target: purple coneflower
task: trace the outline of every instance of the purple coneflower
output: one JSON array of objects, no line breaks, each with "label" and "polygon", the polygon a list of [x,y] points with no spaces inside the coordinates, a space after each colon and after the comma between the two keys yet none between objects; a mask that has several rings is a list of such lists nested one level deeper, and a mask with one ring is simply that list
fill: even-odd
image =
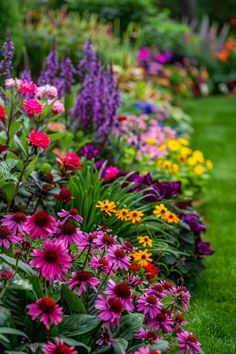
[{"label": "purple coneflower", "polygon": [[88,233],[87,233],[84,232],[79,234],[79,240],[78,245],[77,245],[80,251],[82,251],[86,249],[87,248],[91,248],[91,247],[96,245],[95,241],[96,241],[97,236],[96,232]]},{"label": "purple coneflower", "polygon": [[103,320],[108,327],[112,326],[117,327],[119,324],[119,320],[121,316],[123,309],[122,303],[120,299],[121,298],[107,298],[103,295],[98,295],[98,298],[95,303],[95,308],[99,310],[100,312],[98,316],[99,318]]},{"label": "purple coneflower", "polygon": [[133,295],[131,290],[127,283],[123,282],[119,283],[117,283],[110,279],[108,282],[108,285],[104,292],[105,294],[109,295],[109,298],[114,298],[112,297],[118,298],[121,300],[122,306],[131,312],[134,310],[133,299]]},{"label": "purple coneflower", "polygon": [[74,219],[76,222],[81,223],[83,222],[83,218],[79,215],[78,211],[76,208],[72,208],[68,210],[69,211],[63,209],[59,212],[56,214],[65,220],[63,220],[64,222],[66,221],[70,218]]},{"label": "purple coneflower", "polygon": [[118,246],[114,246],[108,250],[107,257],[107,259],[113,263],[116,269],[117,268],[122,269],[128,271],[128,267],[130,263],[130,257],[128,257],[124,249],[121,247],[117,245]]},{"label": "purple coneflower", "polygon": [[201,347],[199,342],[198,342],[196,337],[191,333],[187,331],[184,331],[177,333],[177,335],[179,343],[180,352],[181,354],[190,353],[188,354],[192,353],[193,354],[198,353],[201,351]]},{"label": "purple coneflower", "polygon": [[21,238],[14,233],[10,228],[2,224],[1,226],[0,224],[0,246],[1,246],[7,249],[10,248],[10,247],[12,243],[14,244],[18,242]]},{"label": "purple coneflower", "polygon": [[41,238],[45,238],[49,236],[52,232],[55,225],[55,218],[50,215],[45,211],[41,210],[42,211],[38,211],[31,216],[27,218],[25,225],[25,231],[28,233],[30,237],[34,239]]},{"label": "purple coneflower", "polygon": [[63,309],[50,297],[45,297],[40,299],[35,303],[27,305],[28,311],[28,313],[34,321],[37,317],[41,321],[48,330],[50,329],[50,325],[51,321],[54,325],[58,325],[62,320]]},{"label": "purple coneflower", "polygon": [[161,311],[154,317],[156,318],[148,318],[147,321],[147,325],[150,326],[155,327],[157,331],[158,330],[162,329],[164,333],[167,333],[172,331],[173,329],[173,327],[172,327],[174,323],[173,322],[169,316],[168,314],[163,311]]},{"label": "purple coneflower", "polygon": [[13,214],[4,215],[1,221],[2,221],[2,225],[7,226],[13,233],[22,232],[24,231],[24,227],[26,220],[26,216],[23,212],[19,211]]},{"label": "purple coneflower", "polygon": [[89,272],[82,270],[83,271],[73,272],[72,274],[72,278],[67,281],[67,285],[68,284],[70,289],[75,289],[73,288],[78,287],[77,295],[80,296],[86,291],[87,284],[88,284],[92,287],[95,292],[97,292],[97,287],[99,284],[99,280],[91,275]]},{"label": "purple coneflower", "polygon": [[55,338],[55,344],[51,342],[50,341],[43,345],[43,353],[46,354],[78,354],[74,347],[75,346],[70,346],[64,343],[63,339],[61,339]]},{"label": "purple coneflower", "polygon": [[89,264],[90,267],[96,270],[101,270],[106,274],[110,273],[111,276],[110,270],[111,268],[110,262],[105,258],[99,255],[95,254],[90,261]]},{"label": "purple coneflower", "polygon": [[180,305],[184,312],[187,312],[188,310],[191,296],[189,292],[185,287],[178,287],[174,289],[172,293],[173,294],[175,298],[177,303]]},{"label": "purple coneflower", "polygon": [[137,301],[137,307],[138,311],[144,313],[144,315],[149,317],[152,318],[153,318],[160,312],[161,308],[161,304],[158,299],[155,295],[151,295],[145,294],[141,296],[140,296],[138,300]]},{"label": "purple coneflower", "polygon": [[106,233],[102,231],[97,231],[96,234],[97,234],[97,238],[96,238],[95,242],[99,249],[102,250],[108,249],[112,247],[116,244],[117,238],[116,236],[113,236]]},{"label": "purple coneflower", "polygon": [[134,354],[161,354],[161,351],[157,350],[153,350],[148,348],[149,347],[142,347],[137,350],[139,351],[135,351]]},{"label": "purple coneflower", "polygon": [[150,286],[150,288],[145,292],[149,295],[155,295],[157,298],[162,299],[165,297],[164,288],[160,283],[155,283]]},{"label": "purple coneflower", "polygon": [[80,236],[82,233],[79,228],[76,227],[74,223],[68,220],[67,221],[58,223],[57,226],[54,227],[53,234],[54,232],[57,236],[57,240],[62,241],[66,247],[71,246],[73,243],[78,244],[79,244],[80,240]]},{"label": "purple coneflower", "polygon": [[152,330],[141,328],[139,332],[135,334],[134,333],[134,338],[139,340],[143,340],[149,342],[151,344],[156,344],[159,339],[162,339],[162,336],[157,336],[155,332]]}]

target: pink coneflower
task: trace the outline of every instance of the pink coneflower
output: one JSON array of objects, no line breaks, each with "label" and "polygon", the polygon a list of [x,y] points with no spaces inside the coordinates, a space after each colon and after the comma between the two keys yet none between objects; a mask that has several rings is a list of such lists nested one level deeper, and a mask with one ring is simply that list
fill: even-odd
[{"label": "pink coneflower", "polygon": [[66,204],[71,202],[74,198],[71,193],[66,187],[62,187],[59,193],[60,194],[56,194],[55,197],[58,201],[60,201]]},{"label": "pink coneflower", "polygon": [[71,257],[68,255],[67,250],[62,242],[58,242],[46,241],[43,245],[43,250],[39,249],[35,249],[31,254],[33,258],[30,263],[31,266],[36,268],[41,276],[46,279],[52,284],[54,280],[61,280],[64,274],[68,272],[68,271],[71,266]]},{"label": "pink coneflower", "polygon": [[173,289],[172,293],[174,296],[178,305],[180,305],[184,312],[187,312],[188,310],[191,296],[189,292],[185,287],[176,287],[178,288],[174,288],[174,291]]},{"label": "pink coneflower", "polygon": [[142,347],[137,350],[139,351],[135,351],[134,354],[161,354],[161,351],[157,350],[153,350],[148,348],[149,347]]},{"label": "pink coneflower", "polygon": [[131,312],[134,310],[133,299],[133,295],[131,290],[129,286],[125,282],[117,283],[110,279],[108,282],[108,286],[106,288],[104,292],[105,294],[109,295],[109,298],[115,297],[116,298],[120,298],[122,305],[125,308],[129,311]]},{"label": "pink coneflower", "polygon": [[126,253],[122,247],[118,246],[114,246],[108,250],[107,256],[106,258],[114,264],[115,268],[123,269],[127,271],[128,271],[128,267],[130,263],[130,257],[128,257]]},{"label": "pink coneflower", "polygon": [[163,311],[161,311],[153,318],[148,318],[147,321],[147,325],[150,326],[155,327],[157,331],[158,330],[162,329],[165,333],[171,332],[173,329],[173,324],[174,324],[169,315]]},{"label": "pink coneflower", "polygon": [[7,281],[8,281],[12,280],[15,275],[15,271],[9,268],[5,269],[4,269],[0,271],[0,280],[2,280],[6,282]]},{"label": "pink coneflower", "polygon": [[70,289],[77,287],[79,288],[77,292],[77,295],[80,296],[86,291],[87,284],[88,284],[92,287],[95,292],[97,292],[97,287],[99,284],[99,280],[91,275],[89,272],[82,270],[84,271],[73,272],[72,275],[72,279],[70,279],[67,281],[67,285],[68,283]]},{"label": "pink coneflower", "polygon": [[102,257],[102,256],[95,254],[97,255],[93,255],[91,260],[89,262],[89,266],[92,268],[96,270],[101,270],[106,274],[108,274],[111,268],[111,264],[110,263],[107,259]]},{"label": "pink coneflower", "polygon": [[110,332],[109,334],[108,331],[103,325],[101,329],[101,334],[99,338],[96,342],[99,346],[105,346],[109,345],[109,346],[114,343],[118,343],[119,342],[118,340],[113,338],[113,334]]},{"label": "pink coneflower", "polygon": [[67,210],[62,209],[61,212],[59,212],[56,214],[62,218],[64,218],[64,222],[71,218],[72,220],[73,218],[76,222],[81,223],[83,222],[83,218],[79,215],[78,210],[76,208],[72,208],[67,211]]},{"label": "pink coneflower", "polygon": [[139,340],[143,340],[149,342],[151,344],[156,344],[159,339],[162,339],[162,336],[157,336],[155,332],[151,330],[147,329],[141,328],[139,332],[135,334],[134,333],[134,338]]},{"label": "pink coneflower", "polygon": [[116,178],[120,171],[117,167],[110,165],[112,166],[108,166],[105,171],[105,174],[104,179],[108,179],[107,180]]},{"label": "pink coneflower", "polygon": [[180,352],[181,354],[192,353],[192,354],[199,353],[201,350],[201,346],[196,337],[191,333],[187,331],[184,331],[177,333],[177,335],[179,343]]},{"label": "pink coneflower", "polygon": [[173,316],[174,324],[176,327],[183,326],[187,325],[187,321],[186,323],[184,316],[180,313],[176,313],[174,317]]},{"label": "pink coneflower", "polygon": [[81,162],[79,158],[75,152],[67,152],[65,156],[62,159],[62,161],[65,167],[67,167],[73,170],[78,169],[81,167]]},{"label": "pink coneflower", "polygon": [[18,242],[21,238],[17,235],[8,227],[2,224],[1,226],[0,224],[0,246],[1,246],[7,249],[10,248],[11,244],[14,243],[12,244],[18,243]]},{"label": "pink coneflower", "polygon": [[133,253],[131,252],[135,252],[136,248],[134,247],[133,243],[132,243],[129,241],[124,241],[122,244],[122,246],[127,253],[128,254]]},{"label": "pink coneflower", "polygon": [[122,303],[120,299],[118,298],[107,298],[103,295],[98,295],[98,298],[95,303],[95,308],[99,310],[100,312],[98,316],[99,318],[103,320],[108,327],[112,326],[117,327],[119,324],[119,320],[121,316],[123,309]]},{"label": "pink coneflower", "polygon": [[149,295],[154,295],[159,299],[163,299],[165,297],[164,288],[160,283],[155,283],[151,285],[149,289],[147,289],[146,293]]},{"label": "pink coneflower", "polygon": [[35,303],[27,305],[28,311],[29,316],[34,320],[39,317],[39,321],[43,323],[45,327],[49,330],[50,329],[50,325],[51,321],[54,325],[58,325],[62,320],[63,308],[58,305],[51,297],[45,297],[40,299]]},{"label": "pink coneflower", "polygon": [[79,235],[79,243],[77,245],[80,251],[82,251],[86,249],[86,248],[90,248],[91,249],[94,245],[95,247],[95,241],[97,236],[96,233],[97,232],[87,233],[84,232]]},{"label": "pink coneflower", "polygon": [[65,108],[63,104],[63,103],[58,100],[53,104],[53,105],[51,110],[53,114],[60,114],[65,112]]},{"label": "pink coneflower", "polygon": [[35,213],[31,216],[27,218],[27,220],[25,224],[25,230],[29,235],[30,237],[34,239],[41,238],[45,238],[49,236],[52,232],[56,222],[55,218],[50,215],[46,212],[46,211],[42,210]]},{"label": "pink coneflower", "polygon": [[19,88],[18,89],[20,93],[26,96],[26,95],[33,96],[35,93],[37,89],[37,86],[34,82],[25,80],[21,80],[19,84]]},{"label": "pink coneflower", "polygon": [[52,86],[47,84],[48,85],[41,86],[37,88],[35,96],[40,99],[43,97],[48,98],[53,98],[57,96],[58,94],[56,87]]},{"label": "pink coneflower", "polygon": [[114,236],[110,235],[103,231],[98,231],[97,233],[96,231],[97,237],[95,241],[96,244],[100,250],[105,250],[110,248],[116,244],[117,240],[117,236]]},{"label": "pink coneflower", "polygon": [[30,134],[28,139],[29,139],[30,144],[36,147],[38,147],[44,150],[46,150],[50,144],[50,139],[48,135],[37,130],[33,130]]},{"label": "pink coneflower", "polygon": [[3,216],[2,220],[2,225],[6,226],[10,229],[11,229],[14,234],[15,234],[18,232],[22,232],[24,231],[24,227],[26,220],[26,215],[22,212],[20,211],[13,214],[10,214]]},{"label": "pink coneflower", "polygon": [[70,346],[64,343],[65,342],[61,339],[55,338],[55,344],[49,341],[48,343],[43,345],[43,353],[46,354],[78,354],[74,346]]},{"label": "pink coneflower", "polygon": [[137,307],[138,311],[144,313],[144,315],[149,316],[147,317],[153,318],[160,312],[161,308],[161,304],[158,300],[158,299],[155,295],[151,295],[145,294],[141,296],[140,296],[138,300],[137,301]]},{"label": "pink coneflower", "polygon": [[42,104],[38,101],[34,99],[25,99],[24,102],[23,109],[28,113],[29,117],[33,117],[35,114],[39,114],[39,116],[42,112],[43,108]]},{"label": "pink coneflower", "polygon": [[172,293],[172,291],[174,288],[174,284],[170,281],[162,280],[164,281],[160,281],[159,283],[163,288],[164,289],[163,292],[166,293]]},{"label": "pink coneflower", "polygon": [[143,283],[143,282],[140,276],[136,275],[135,275],[128,273],[126,276],[127,284],[131,286],[131,287],[135,287],[139,288]]},{"label": "pink coneflower", "polygon": [[2,105],[0,103],[0,122],[4,122],[2,121],[4,120],[6,116],[6,112]]},{"label": "pink coneflower", "polygon": [[62,241],[67,248],[68,246],[74,244],[72,243],[79,244],[80,240],[80,234],[82,234],[82,231],[78,230],[80,229],[76,227],[74,223],[68,220],[67,221],[59,223],[54,227],[53,234],[54,232],[57,236],[57,240]]}]

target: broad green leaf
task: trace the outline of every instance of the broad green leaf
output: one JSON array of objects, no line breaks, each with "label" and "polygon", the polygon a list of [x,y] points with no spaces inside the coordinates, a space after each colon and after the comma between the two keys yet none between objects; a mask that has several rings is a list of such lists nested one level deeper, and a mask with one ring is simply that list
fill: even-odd
[{"label": "broad green leaf", "polygon": [[[35,273],[35,271],[27,264],[19,260],[17,264],[17,267],[21,269],[23,271],[28,274],[34,275]],[[1,258],[9,264],[15,266],[16,266],[16,259],[15,259],[3,254],[0,254],[0,258]]]},{"label": "broad green leaf", "polygon": [[118,328],[115,333],[115,337],[126,339],[128,341],[132,340],[133,338],[133,334],[138,332],[142,326],[144,318],[144,315],[137,313],[131,313],[121,317],[120,324]]},{"label": "broad green leaf", "polygon": [[23,332],[14,328],[8,327],[1,327],[0,330],[0,334],[4,334],[17,335],[22,336],[26,338],[28,338],[28,336]]},{"label": "broad green leaf", "polygon": [[102,321],[98,319],[97,316],[82,314],[81,315],[73,314],[74,315],[69,315],[63,316],[63,321],[61,327],[61,331],[65,336],[72,337],[80,335],[93,331],[101,322]]},{"label": "broad green leaf", "polygon": [[71,314],[74,313],[84,314],[86,313],[86,309],[84,305],[82,300],[77,296],[79,295],[74,294],[67,286],[63,284],[61,290],[61,299],[64,304],[65,301],[67,307],[71,313]]}]

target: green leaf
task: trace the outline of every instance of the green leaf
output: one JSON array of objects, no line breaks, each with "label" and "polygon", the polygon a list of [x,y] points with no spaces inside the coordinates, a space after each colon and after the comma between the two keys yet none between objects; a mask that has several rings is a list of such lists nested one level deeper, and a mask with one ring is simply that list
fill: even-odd
[{"label": "green leaf", "polygon": [[0,334],[4,334],[17,335],[24,336],[22,337],[28,338],[28,336],[23,332],[14,328],[8,327],[1,327],[0,330]]},{"label": "green leaf", "polygon": [[63,136],[64,138],[65,133],[64,131],[62,132],[60,132],[52,134],[49,135],[51,141],[55,141],[61,139]]},{"label": "green leaf", "polygon": [[61,288],[61,299],[63,303],[66,303],[66,305],[70,312],[73,313],[85,314],[86,313],[86,309],[84,304],[82,300],[75,294],[65,285],[63,284]]},{"label": "green leaf", "polygon": [[126,339],[128,341],[132,340],[133,338],[133,334],[138,332],[142,326],[144,318],[144,315],[137,313],[131,313],[121,317],[120,324],[119,328],[117,329],[115,333],[115,337]]},{"label": "green leaf", "polygon": [[66,336],[72,337],[88,333],[96,329],[101,322],[102,321],[97,318],[97,316],[82,314],[81,315],[73,314],[74,315],[69,315],[63,316],[63,321],[61,327],[61,332]]},{"label": "green leaf", "polygon": [[128,341],[126,339],[122,338],[117,338],[115,339],[119,341],[117,343],[113,343],[112,346],[113,349],[115,354],[121,354],[127,349],[128,345]]},{"label": "green leaf", "polygon": [[157,344],[155,344],[149,347],[153,350],[158,350],[163,351],[167,350],[167,349],[169,345],[168,341],[164,340],[160,340],[162,339],[158,340]]},{"label": "green leaf", "polygon": [[[28,274],[33,275],[35,274],[35,271],[27,264],[19,260],[17,264],[17,267],[21,269],[23,271]],[[0,259],[1,257],[4,261],[13,266],[16,266],[16,259],[15,259],[3,254],[0,254]]]}]

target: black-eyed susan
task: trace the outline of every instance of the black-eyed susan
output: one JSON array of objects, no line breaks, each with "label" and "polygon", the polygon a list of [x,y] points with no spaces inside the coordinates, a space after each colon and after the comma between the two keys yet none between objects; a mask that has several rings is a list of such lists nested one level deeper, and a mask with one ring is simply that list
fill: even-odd
[{"label": "black-eyed susan", "polygon": [[129,212],[128,215],[128,220],[132,222],[132,223],[136,223],[141,222],[143,215],[144,215],[142,211],[137,210],[133,210]]},{"label": "black-eyed susan", "polygon": [[153,240],[148,236],[138,236],[137,238],[139,243],[143,245],[145,247],[152,247],[153,243]]},{"label": "black-eyed susan", "polygon": [[143,249],[145,250],[140,250],[132,254],[132,257],[135,261],[139,265],[143,267],[146,267],[152,260],[151,256],[153,255],[146,250],[148,249]]},{"label": "black-eyed susan", "polygon": [[168,209],[166,208],[164,204],[161,203],[160,205],[156,205],[154,210],[153,213],[155,216],[163,218],[166,214],[167,212],[168,214]]},{"label": "black-eyed susan", "polygon": [[99,208],[104,212],[110,216],[116,212],[116,206],[115,202],[107,200],[103,201],[98,201],[97,205],[96,203],[96,208]]},{"label": "black-eyed susan", "polygon": [[116,210],[115,214],[117,218],[118,219],[123,221],[127,221],[128,219],[129,210],[124,208]]},{"label": "black-eyed susan", "polygon": [[178,216],[176,214],[169,211],[168,211],[164,217],[163,216],[163,221],[164,219],[167,223],[174,224],[178,224],[180,220]]}]

